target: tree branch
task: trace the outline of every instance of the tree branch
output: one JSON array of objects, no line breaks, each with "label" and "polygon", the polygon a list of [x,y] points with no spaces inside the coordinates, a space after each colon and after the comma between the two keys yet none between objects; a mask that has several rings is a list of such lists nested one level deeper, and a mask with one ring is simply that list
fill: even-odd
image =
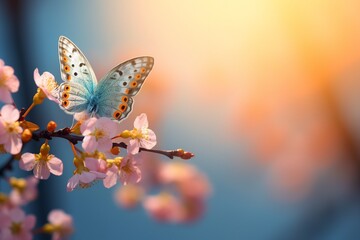
[{"label": "tree branch", "polygon": [[[62,138],[67,140],[73,144],[76,145],[77,143],[82,141],[84,137],[79,135],[71,134],[71,129],[69,128],[65,128],[54,132],[50,132],[46,130],[44,130],[33,132],[32,139],[38,141],[41,139],[46,139],[50,140],[53,138]],[[189,159],[195,156],[194,155],[194,154],[190,152],[185,152],[185,151],[181,149],[173,150],[167,150],[149,149],[143,148],[141,146],[139,152],[143,151],[155,153],[163,155],[171,159],[175,157],[179,157],[183,159]],[[113,143],[113,146],[121,147],[122,148],[127,149],[128,145],[123,142],[119,142],[121,143]]]}]

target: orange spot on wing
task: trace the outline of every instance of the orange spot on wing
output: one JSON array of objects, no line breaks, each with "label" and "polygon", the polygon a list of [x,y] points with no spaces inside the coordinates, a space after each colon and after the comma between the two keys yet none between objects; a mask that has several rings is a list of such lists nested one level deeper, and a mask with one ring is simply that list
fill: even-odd
[{"label": "orange spot on wing", "polygon": [[125,103],[121,103],[123,104],[120,104],[118,108],[120,112],[124,112],[126,110],[127,106],[127,104]]},{"label": "orange spot on wing", "polygon": [[131,81],[130,83],[130,87],[133,88],[135,88],[136,87],[138,83],[135,81]]},{"label": "orange spot on wing", "polygon": [[115,111],[113,114],[113,118],[118,120],[120,118],[122,114],[123,113],[119,111]]},{"label": "orange spot on wing", "polygon": [[65,65],[64,68],[65,72],[70,72],[70,67],[67,65]]},{"label": "orange spot on wing", "polygon": [[122,102],[127,103],[128,101],[128,97],[127,96],[123,96],[121,99]]},{"label": "orange spot on wing", "polygon": [[70,89],[71,89],[69,85],[64,85],[64,91],[70,91]]},{"label": "orange spot on wing", "polygon": [[69,101],[68,100],[64,100],[63,102],[62,100],[62,105],[63,107],[67,107],[69,105]]},{"label": "orange spot on wing", "polygon": [[141,74],[136,74],[135,76],[135,80],[139,80],[141,78]]},{"label": "orange spot on wing", "polygon": [[70,95],[66,92],[65,91],[62,95],[62,99],[64,99],[64,100],[69,98]]},{"label": "orange spot on wing", "polygon": [[71,79],[71,75],[67,75],[66,78],[69,82]]}]

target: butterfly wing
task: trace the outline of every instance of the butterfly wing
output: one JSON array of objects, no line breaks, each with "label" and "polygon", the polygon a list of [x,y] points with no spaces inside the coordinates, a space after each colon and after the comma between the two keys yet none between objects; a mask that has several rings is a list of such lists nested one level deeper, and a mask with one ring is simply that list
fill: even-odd
[{"label": "butterfly wing", "polygon": [[145,56],[144,57],[140,57],[129,60],[113,68],[98,84],[95,91],[95,94],[98,100],[98,106],[97,115],[100,117],[108,117],[119,121],[127,116],[131,112],[133,101],[132,97],[136,95],[139,91],[152,68],[155,60],[151,57]]},{"label": "butterfly wing", "polygon": [[64,82],[60,85],[59,96],[61,103],[61,107],[68,113],[72,114],[86,110],[89,99],[94,92],[97,82],[94,72],[90,64],[84,55],[76,45],[70,40],[64,36],[60,36],[58,44],[59,57],[61,77]]}]

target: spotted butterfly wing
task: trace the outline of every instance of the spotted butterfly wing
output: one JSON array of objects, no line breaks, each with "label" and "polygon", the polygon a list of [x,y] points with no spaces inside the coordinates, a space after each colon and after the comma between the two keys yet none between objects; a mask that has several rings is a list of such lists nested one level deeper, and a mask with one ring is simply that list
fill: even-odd
[{"label": "spotted butterfly wing", "polygon": [[132,97],[136,95],[139,91],[152,68],[155,60],[152,57],[144,56],[129,60],[113,68],[103,79],[99,81],[98,85],[95,91],[95,95],[98,99],[98,108],[97,115],[100,116],[111,117],[114,119],[119,120],[123,119],[131,112],[133,101]]},{"label": "spotted butterfly wing", "polygon": [[60,36],[58,44],[59,57],[61,77],[64,82],[60,85],[59,96],[61,104],[60,106],[68,113],[73,114],[87,110],[89,97],[94,93],[97,82],[94,72],[90,64],[84,55],[76,45],[70,40],[64,36]]},{"label": "spotted butterfly wing", "polygon": [[90,116],[112,118],[119,121],[127,116],[131,112],[133,101],[132,97],[136,95],[153,67],[154,61],[153,57],[140,57],[129,60],[115,67],[98,83],[92,67],[84,55],[77,46],[66,37],[62,36],[59,39],[59,56],[61,75],[64,82],[60,85],[59,92],[59,98],[61,102],[61,106],[64,111],[70,114],[84,112]]}]

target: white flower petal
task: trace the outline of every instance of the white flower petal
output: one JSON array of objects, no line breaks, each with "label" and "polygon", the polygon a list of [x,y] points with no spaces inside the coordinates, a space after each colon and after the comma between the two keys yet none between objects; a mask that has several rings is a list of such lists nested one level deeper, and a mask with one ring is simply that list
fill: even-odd
[{"label": "white flower petal", "polygon": [[50,171],[47,165],[44,161],[39,161],[35,166],[33,171],[34,175],[36,178],[45,180],[49,178],[50,174]]},{"label": "white flower petal", "polygon": [[111,139],[106,137],[106,138],[99,139],[98,144],[98,150],[102,152],[110,151],[112,147],[112,143]]},{"label": "white flower petal", "polygon": [[47,163],[49,169],[51,173],[58,176],[62,175],[63,171],[63,164],[61,160],[55,157],[52,157]]},{"label": "white flower petal", "polygon": [[127,148],[127,151],[131,154],[133,155],[138,153],[139,152],[140,144],[138,140],[136,139],[131,139],[129,142],[129,144]]},{"label": "white flower petal", "polygon": [[93,136],[85,136],[83,140],[82,146],[85,151],[88,152],[94,152],[96,149],[98,145],[98,142],[97,142],[95,137]]},{"label": "white flower petal", "polygon": [[80,182],[85,183],[89,183],[95,180],[96,179],[96,175],[91,172],[82,172],[82,174],[80,174],[79,178]]},{"label": "white flower petal", "polygon": [[95,118],[91,118],[87,120],[81,124],[80,129],[83,135],[85,136],[90,134],[94,131],[96,124],[95,126],[97,119]]},{"label": "white flower petal", "polygon": [[134,127],[138,129],[147,128],[148,128],[148,124],[147,115],[144,113],[143,113],[136,117],[136,118],[134,122]]},{"label": "white flower petal", "polygon": [[29,153],[24,153],[21,157],[21,158],[19,162],[19,167],[24,170],[29,171],[31,171],[34,167],[36,162],[35,161],[35,154]]},{"label": "white flower petal", "polygon": [[17,134],[11,134],[9,137],[9,141],[5,143],[4,142],[4,147],[6,151],[14,155],[17,154],[21,151],[22,145],[21,136]]},{"label": "white flower petal", "polygon": [[67,186],[67,190],[68,192],[73,191],[75,187],[79,184],[80,177],[79,174],[76,174],[72,176],[68,181]]},{"label": "white flower petal", "polygon": [[108,169],[105,179],[103,181],[104,187],[109,188],[110,188],[116,184],[118,179],[118,169],[114,164],[112,167]]},{"label": "white flower petal", "polygon": [[89,158],[85,158],[85,165],[88,169],[96,171],[98,169],[99,165],[98,161],[97,159],[88,157]]},{"label": "white flower petal", "polygon": [[18,111],[13,105],[7,104],[2,107],[1,112],[2,119],[7,122],[14,122],[18,120],[20,115],[19,109]]}]

